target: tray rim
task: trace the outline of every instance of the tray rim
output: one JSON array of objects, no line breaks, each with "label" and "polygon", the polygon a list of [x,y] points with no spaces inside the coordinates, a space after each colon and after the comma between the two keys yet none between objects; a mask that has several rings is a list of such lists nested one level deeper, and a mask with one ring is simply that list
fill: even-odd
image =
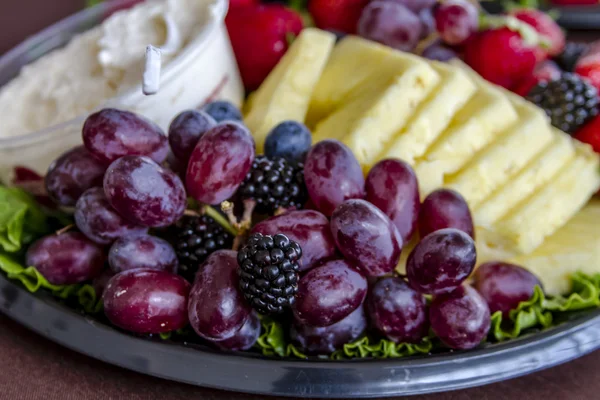
[{"label": "tray rim", "polygon": [[[173,342],[158,342],[129,335],[74,311],[54,300],[50,294],[41,292],[33,294],[0,273],[0,312],[44,337],[74,351],[110,364],[140,373],[165,379],[209,388],[267,395],[339,398],[369,398],[430,393],[468,388],[513,378],[554,366],[582,356],[600,347],[600,309],[553,328],[518,339],[473,350],[389,360],[362,360],[340,361],[318,360],[275,360],[256,355],[238,354],[187,347]],[[436,376],[467,371],[475,372],[474,376],[458,378],[448,382],[438,381],[429,385],[411,381],[411,374],[422,374],[421,380],[427,377],[430,370]],[[538,361],[540,352],[553,346],[561,347],[549,359]],[[483,375],[478,369],[507,364],[504,369]],[[196,376],[187,368],[190,361],[203,373]],[[507,370],[512,359],[520,359],[515,369]],[[592,338],[587,342],[578,343],[575,335]],[[215,370],[227,375],[225,380]],[[379,381],[370,381],[367,377],[373,377]],[[356,387],[357,393],[352,392],[351,387]]]}]

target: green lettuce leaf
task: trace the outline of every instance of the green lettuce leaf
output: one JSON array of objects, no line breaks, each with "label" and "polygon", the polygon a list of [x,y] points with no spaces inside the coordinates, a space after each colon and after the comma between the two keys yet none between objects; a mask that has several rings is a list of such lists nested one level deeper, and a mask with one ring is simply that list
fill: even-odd
[{"label": "green lettuce leaf", "polygon": [[261,350],[263,355],[268,356],[290,357],[291,356],[302,359],[306,359],[307,357],[291,343],[287,343],[284,329],[281,323],[270,318],[261,316],[261,322],[263,331],[257,341],[257,347]]},{"label": "green lettuce leaf", "polygon": [[0,270],[4,271],[9,279],[20,281],[27,290],[33,293],[37,292],[41,288],[49,290],[54,296],[64,300],[73,300],[77,302],[84,311],[91,314],[98,313],[102,310],[102,304],[101,300],[97,295],[95,289],[90,284],[60,285],[54,285],[48,282],[36,268],[30,267],[26,268],[7,255],[0,253]]},{"label": "green lettuce leaf", "polygon": [[47,233],[49,229],[46,216],[31,196],[22,190],[17,188],[11,188],[0,186],[0,249],[12,253],[20,251],[23,245],[30,243],[37,237]]},{"label": "green lettuce leaf", "polygon": [[546,297],[542,289],[537,285],[531,299],[522,303],[515,309],[510,311],[509,318],[504,318],[501,312],[494,313],[491,318],[491,336],[497,341],[517,338],[526,330],[531,328],[544,329],[551,327],[557,317],[571,312],[600,307],[600,273],[592,276],[581,273],[576,273],[571,276],[572,286],[572,292],[567,296]]}]

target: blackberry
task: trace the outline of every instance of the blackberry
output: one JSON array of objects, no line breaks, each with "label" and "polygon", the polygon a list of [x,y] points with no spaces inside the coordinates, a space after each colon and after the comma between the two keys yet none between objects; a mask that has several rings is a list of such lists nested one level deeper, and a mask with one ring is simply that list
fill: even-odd
[{"label": "blackberry", "polygon": [[260,313],[264,315],[284,313],[285,309],[294,305],[296,295],[298,291],[299,271],[298,262],[302,255],[301,247],[295,242],[288,239],[285,235],[277,234],[273,236],[258,234],[254,234],[249,237],[246,245],[238,252],[238,257],[240,284],[240,288],[249,304]]},{"label": "blackberry", "polygon": [[585,43],[567,42],[564,49],[562,53],[555,57],[554,60],[561,69],[568,72],[573,72],[578,61],[584,53],[588,50],[589,46]]},{"label": "blackberry", "polygon": [[207,215],[201,216],[186,216],[179,220],[170,232],[171,240],[175,249],[179,262],[179,274],[189,281],[193,282],[196,273],[199,267],[209,255],[218,250],[223,249],[231,249],[234,237],[229,233],[211,217]]},{"label": "blackberry", "polygon": [[297,209],[302,209],[308,198],[306,187],[304,181],[303,163],[291,164],[284,159],[278,157],[271,160],[264,156],[258,156],[254,161],[251,169],[239,189],[239,193],[242,200],[251,199],[256,201],[256,206],[255,210],[260,214],[266,214],[273,215],[278,208],[289,208],[294,207]]},{"label": "blackberry", "polygon": [[528,99],[543,109],[550,118],[552,125],[570,134],[574,133],[589,120],[598,114],[598,92],[596,88],[577,75],[572,73],[563,73],[559,79],[552,81],[538,83],[530,92],[527,96]]}]

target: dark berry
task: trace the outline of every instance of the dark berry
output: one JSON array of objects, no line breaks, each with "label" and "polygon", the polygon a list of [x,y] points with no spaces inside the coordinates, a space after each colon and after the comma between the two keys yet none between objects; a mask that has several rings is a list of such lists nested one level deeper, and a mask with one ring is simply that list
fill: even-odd
[{"label": "dark berry", "polygon": [[266,138],[264,148],[265,156],[271,159],[278,157],[283,158],[290,162],[303,162],[312,144],[312,137],[311,133],[305,125],[299,122],[293,121],[284,121],[278,125],[270,132]]},{"label": "dark berry", "polygon": [[213,252],[223,249],[230,249],[233,243],[233,236],[230,234],[212,218],[206,215],[198,216],[187,216],[178,221],[174,227],[169,231],[173,245],[180,263],[179,270],[179,274],[192,282],[199,267]]},{"label": "dark berry", "polygon": [[567,42],[562,53],[557,56],[554,60],[562,70],[569,72],[573,72],[578,61],[581,57],[588,49],[590,45],[583,43]]},{"label": "dark berry", "polygon": [[570,73],[563,73],[560,79],[547,82],[540,82],[531,90],[527,96],[528,99],[543,109],[550,118],[552,125],[568,133],[573,134],[582,126],[592,118],[598,114],[598,92],[596,88],[578,75]]},{"label": "dark berry", "polygon": [[215,119],[219,123],[225,121],[242,121],[243,117],[240,111],[236,106],[229,102],[225,101],[216,101],[206,105],[201,109]]},{"label": "dark berry", "polygon": [[249,238],[247,244],[239,251],[237,260],[239,266],[240,288],[249,304],[261,314],[281,314],[286,308],[294,306],[298,290],[299,272],[299,261],[302,255],[302,249],[297,243],[288,239],[285,235],[279,234],[273,236],[258,234],[252,234]]},{"label": "dark berry", "polygon": [[261,214],[273,215],[278,208],[291,208],[302,209],[308,198],[304,180],[304,167],[301,162],[295,165],[288,163],[284,158],[276,158],[271,160],[263,156],[258,156],[253,162],[252,167],[239,189],[239,193],[242,199],[251,199],[256,201],[256,211]]}]

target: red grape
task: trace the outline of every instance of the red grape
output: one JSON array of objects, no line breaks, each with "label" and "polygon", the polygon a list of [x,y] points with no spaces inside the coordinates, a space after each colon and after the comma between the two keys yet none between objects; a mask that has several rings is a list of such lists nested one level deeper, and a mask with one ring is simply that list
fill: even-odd
[{"label": "red grape", "polygon": [[401,4],[389,1],[377,0],[368,4],[364,9],[358,23],[358,32],[360,36],[383,44],[402,51],[410,51],[414,49],[421,37],[423,26],[418,16],[408,8]]},{"label": "red grape", "polygon": [[103,295],[104,311],[108,319],[115,325],[125,330],[137,333],[150,334],[155,334],[173,331],[185,327],[188,322],[186,309],[190,287],[189,283],[184,279],[176,275],[163,271],[138,269],[125,271],[114,276],[108,283]]},{"label": "red grape", "polygon": [[402,279],[398,277],[388,277],[379,281],[372,286],[367,301],[367,305],[371,321],[376,328],[389,339],[398,343],[419,343],[428,333],[429,326],[427,316],[426,302],[422,295],[414,290]]},{"label": "red grape", "polygon": [[76,284],[93,279],[102,272],[106,258],[103,250],[79,232],[67,232],[57,235],[53,235],[42,238],[29,247],[26,254],[26,265],[35,267],[51,284],[60,285]]},{"label": "red grape", "polygon": [[478,346],[486,337],[489,331],[491,323],[490,316],[490,311],[485,301],[476,290],[467,285],[458,287],[455,291],[435,297],[430,305],[429,316],[432,329],[445,345],[453,349],[470,349]]},{"label": "red grape", "polygon": [[430,35],[435,31],[435,21],[432,8],[425,8],[419,11],[417,15],[418,15],[421,22],[422,27],[421,36],[422,39],[426,38]]},{"label": "red grape", "polygon": [[217,122],[209,115],[203,111],[195,110],[188,110],[179,114],[170,124],[168,138],[171,149],[175,156],[183,160],[187,163],[191,154],[202,135],[207,131],[215,126]]},{"label": "red grape", "polygon": [[417,177],[410,165],[402,161],[394,159],[388,159],[381,161],[372,167],[366,179],[366,199],[385,213],[395,224],[404,242],[408,242],[416,229],[419,215],[420,201]]},{"label": "red grape", "polygon": [[364,200],[355,199],[346,201],[335,210],[331,218],[331,229],[336,245],[345,258],[357,266],[369,277],[381,276],[392,272],[398,264],[403,244],[402,239],[395,225],[385,214],[372,204]]},{"label": "red grape", "polygon": [[253,347],[260,335],[261,331],[261,324],[257,312],[252,312],[246,322],[239,331],[236,332],[233,337],[230,338],[223,341],[219,341],[215,342],[216,346],[223,350],[238,351],[243,351],[248,350]]},{"label": "red grape", "polygon": [[299,323],[317,327],[324,327],[332,325],[348,316],[362,304],[367,293],[367,279],[343,260],[333,260],[311,270],[300,279],[294,314],[296,319]]},{"label": "red grape", "polygon": [[177,272],[178,260],[175,251],[168,242],[160,238],[148,235],[131,236],[123,237],[114,242],[110,249],[108,259],[109,264],[114,273],[118,273],[126,270],[139,269],[145,269],[160,270],[175,273]]},{"label": "red grape", "polygon": [[542,284],[536,276],[527,270],[519,266],[503,262],[490,262],[480,265],[474,275],[474,287],[481,294],[488,304],[491,313],[501,310],[505,317],[508,317],[510,310],[515,309],[521,302],[529,300],[534,293],[534,289],[536,285],[542,287]]},{"label": "red grape", "polygon": [[191,292],[188,307],[188,313],[191,325],[198,335],[208,340],[219,341],[232,338],[243,326],[250,316],[252,310],[246,302],[238,288],[237,259],[237,252],[229,250],[220,250],[210,255],[199,269]]},{"label": "red grape", "polygon": [[102,271],[102,273],[92,280],[92,285],[98,298],[101,298],[110,279],[115,275],[110,269],[107,268]]},{"label": "red grape", "polygon": [[309,354],[320,355],[327,355],[360,338],[364,333],[367,327],[367,320],[364,307],[360,306],[349,315],[340,321],[332,325],[325,327],[313,327],[294,322],[291,327],[290,332],[290,336],[293,342],[300,346],[301,350]]},{"label": "red grape", "polygon": [[243,181],[250,169],[255,156],[255,144],[250,132],[241,124],[229,121],[219,124],[204,134],[198,142],[190,157],[186,179],[186,186],[191,196],[201,203],[210,204],[218,204],[232,196]]},{"label": "red grape", "polygon": [[185,189],[179,177],[172,172],[163,168],[147,157],[137,156],[126,156],[117,160],[110,165],[104,177],[104,190],[109,202],[121,215],[138,224],[151,227],[160,227],[172,225],[182,216],[187,205]]},{"label": "red grape", "polygon": [[347,146],[336,140],[324,140],[313,146],[306,158],[304,171],[305,181],[311,200],[320,211],[327,216],[331,216],[335,208],[346,200],[354,198],[364,198],[365,194],[364,188],[365,184],[363,172],[353,153]]},{"label": "red grape", "polygon": [[437,5],[434,12],[434,16],[437,30],[443,41],[450,45],[460,45],[470,38],[472,34],[478,30],[479,20],[479,15],[477,7],[468,0],[447,0]]},{"label": "red grape", "polygon": [[102,181],[106,168],[92,157],[90,153],[81,145],[70,150],[62,155],[50,165],[49,169],[45,178],[46,189],[51,198],[57,203],[63,206],[74,206],[79,198],[87,189],[98,186],[102,186]]},{"label": "red grape", "polygon": [[317,211],[309,210],[302,210],[298,211],[290,211],[279,216],[273,217],[256,224],[252,230],[252,233],[260,233],[264,235],[274,235],[279,233],[298,243],[302,249],[303,256],[299,261],[300,267],[300,271],[306,271],[312,268],[320,261],[332,258],[336,254],[336,250],[330,228],[329,220],[322,214]]},{"label": "red grape", "polygon": [[416,13],[428,9],[430,9],[436,4],[437,0],[387,0],[385,1],[397,3],[404,6]]},{"label": "red grape", "polygon": [[84,145],[97,160],[106,165],[111,163],[121,157],[129,155],[139,155],[146,156],[158,163],[162,163],[166,159],[169,148],[167,139],[160,127],[136,114],[126,111],[107,108],[90,115],[85,122],[82,133]]},{"label": "red grape", "polygon": [[418,225],[421,237],[424,237],[433,232],[441,229],[450,228],[458,229],[463,231],[473,238],[475,237],[472,215],[468,205],[464,198],[456,191],[449,189],[439,189],[428,195],[421,206]]},{"label": "red grape", "polygon": [[103,245],[110,244],[118,238],[128,235],[142,234],[147,232],[147,228],[130,222],[117,213],[110,205],[105,195],[104,190],[100,187],[88,189],[77,201],[74,217],[77,226],[81,232],[85,234],[88,238],[96,243]]},{"label": "red grape", "polygon": [[414,289],[422,293],[436,295],[452,291],[468,278],[476,265],[476,251],[474,241],[462,231],[455,229],[443,229],[430,234],[421,240],[408,257],[406,270],[409,283]]}]

